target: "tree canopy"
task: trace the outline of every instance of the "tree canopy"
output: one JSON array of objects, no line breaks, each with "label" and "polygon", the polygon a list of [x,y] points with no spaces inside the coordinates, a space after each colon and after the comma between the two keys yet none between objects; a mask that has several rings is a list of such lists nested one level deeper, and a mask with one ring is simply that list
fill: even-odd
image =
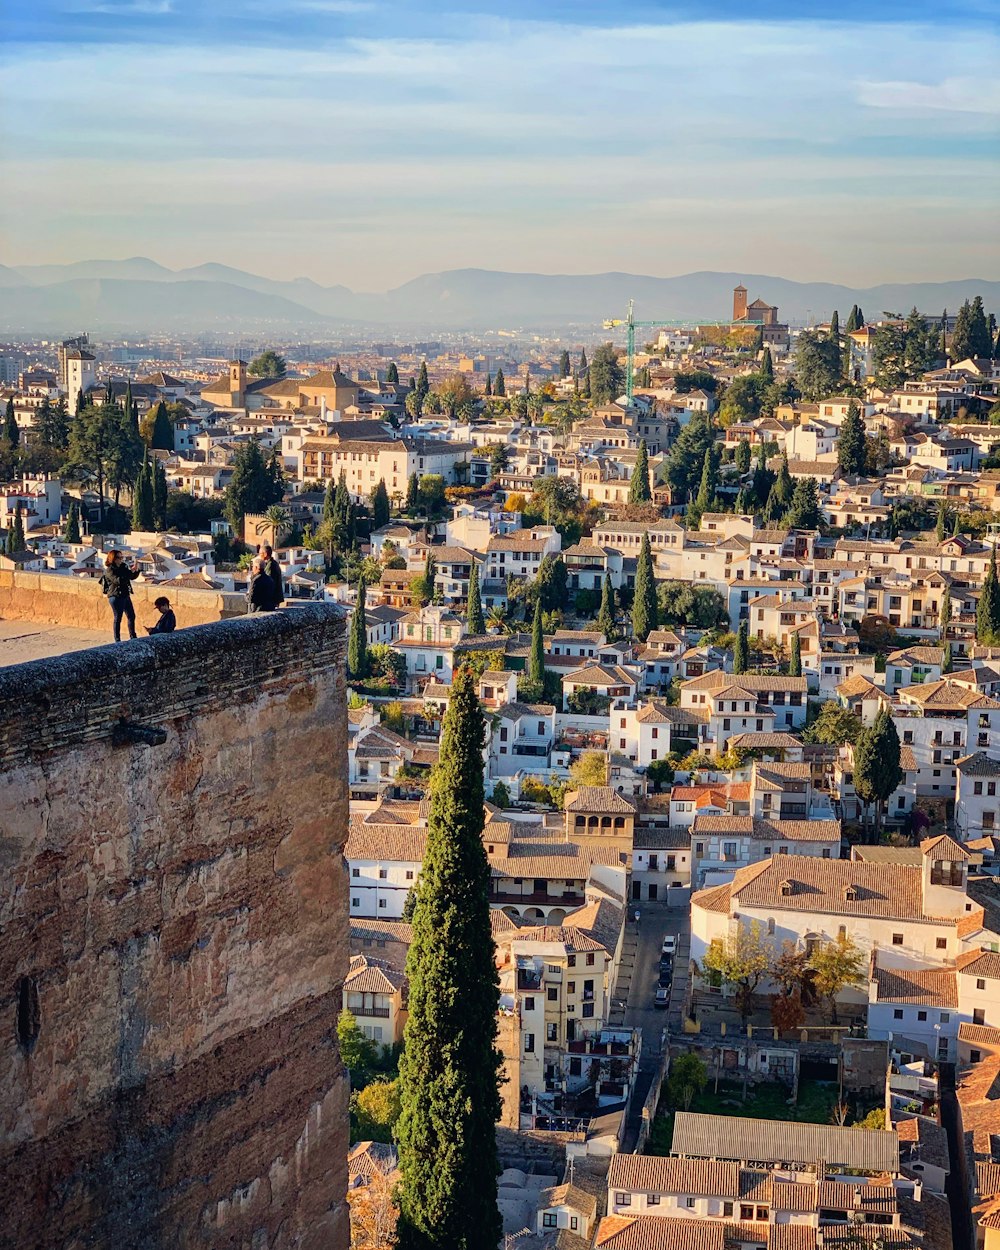
[{"label": "tree canopy", "polygon": [[287,363],[284,357],[272,349],[267,349],[252,360],[247,369],[248,375],[258,378],[272,378],[279,379],[284,377],[287,370]]}]

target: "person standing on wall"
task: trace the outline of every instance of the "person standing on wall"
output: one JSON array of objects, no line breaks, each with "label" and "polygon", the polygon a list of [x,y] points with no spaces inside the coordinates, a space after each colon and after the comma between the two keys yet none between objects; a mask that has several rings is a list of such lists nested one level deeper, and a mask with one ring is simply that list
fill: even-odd
[{"label": "person standing on wall", "polygon": [[274,594],[272,607],[278,607],[284,602],[283,583],[280,566],[273,555],[272,547],[268,544],[261,543],[258,549],[258,554],[263,562],[263,572],[270,577],[274,587]]},{"label": "person standing on wall", "polygon": [[113,612],[113,632],[115,642],[120,641],[122,616],[126,619],[130,639],[136,639],[135,612],[132,601],[131,582],[140,575],[140,571],[133,561],[127,563],[121,550],[113,549],[106,556],[104,570],[100,581]]},{"label": "person standing on wall", "polygon": [[271,611],[276,608],[274,583],[271,577],[265,572],[265,562],[263,558],[258,556],[251,562],[247,591],[247,610],[250,614],[254,613]]}]

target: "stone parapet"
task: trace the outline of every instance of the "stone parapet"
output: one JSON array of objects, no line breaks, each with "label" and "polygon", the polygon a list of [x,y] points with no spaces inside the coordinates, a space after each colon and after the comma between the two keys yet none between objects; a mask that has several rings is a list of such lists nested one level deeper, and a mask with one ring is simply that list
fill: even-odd
[{"label": "stone parapet", "polygon": [[311,605],[0,669],[0,865],[0,1062],[0,1170],[6,1190],[0,1246],[251,1246],[346,1250],[347,1077],[336,1050],[336,1022],[348,960],[347,883],[341,851],[347,831],[345,630],[335,609]]},{"label": "stone parapet", "polygon": [[[97,577],[82,577],[63,574],[0,570],[0,619],[18,620],[99,630],[111,628],[111,610]],[[156,598],[165,595],[171,600],[179,628],[205,624],[243,614],[246,610],[245,597],[235,593],[170,586],[166,583],[153,584],[138,580],[131,586],[138,623],[153,625],[159,616],[153,605]]]}]

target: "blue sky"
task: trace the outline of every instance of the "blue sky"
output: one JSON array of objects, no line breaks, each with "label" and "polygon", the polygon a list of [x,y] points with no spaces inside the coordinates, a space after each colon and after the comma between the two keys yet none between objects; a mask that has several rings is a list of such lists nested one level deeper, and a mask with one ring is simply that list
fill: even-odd
[{"label": "blue sky", "polygon": [[702,268],[854,282],[1000,276],[996,223],[1000,204],[1000,0],[929,4],[843,0],[833,22],[787,0],[682,5],[565,3],[404,4],[363,0],[7,0],[0,70],[0,143],[17,175],[0,201],[1,262],[11,264],[144,255],[176,268],[214,260],[268,274],[379,291],[424,272],[465,266],[551,272],[622,270],[668,275]]}]

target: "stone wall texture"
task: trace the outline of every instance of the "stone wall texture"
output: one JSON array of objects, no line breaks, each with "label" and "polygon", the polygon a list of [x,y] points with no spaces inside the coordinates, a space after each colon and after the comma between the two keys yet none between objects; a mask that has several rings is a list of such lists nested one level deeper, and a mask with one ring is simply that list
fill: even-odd
[{"label": "stone wall texture", "polygon": [[[346,1250],[349,1238],[346,1200],[347,1079],[336,1048],[336,1021],[348,959],[347,883],[341,852],[347,827],[344,629],[333,609],[311,605],[0,669],[0,1231],[0,1247],[38,1247],[244,1247],[248,1250]],[[120,743],[121,721],[165,731],[161,744]]]},{"label": "stone wall texture", "polygon": [[[62,574],[0,570],[0,619],[19,620],[89,629],[111,631],[112,613],[96,577],[75,577]],[[246,613],[245,597],[239,594],[150,583],[139,580],[133,583],[133,600],[139,624],[153,624],[158,617],[153,601],[165,593],[170,599],[180,628],[209,623]]]}]

